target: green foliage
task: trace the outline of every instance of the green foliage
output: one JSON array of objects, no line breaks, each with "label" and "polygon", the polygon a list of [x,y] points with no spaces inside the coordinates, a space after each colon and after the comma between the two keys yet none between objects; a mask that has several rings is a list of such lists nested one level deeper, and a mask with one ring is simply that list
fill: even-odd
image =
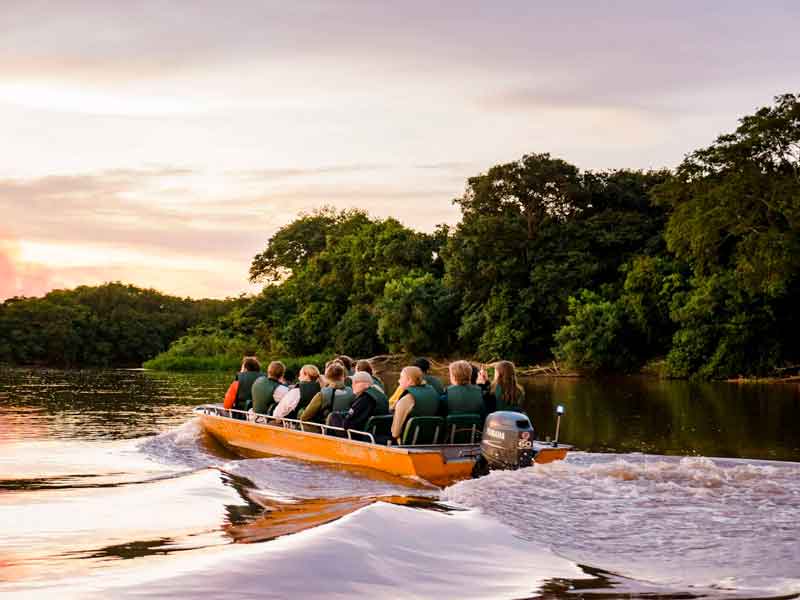
[{"label": "green foliage", "polygon": [[411,273],[386,284],[383,297],[377,304],[378,322],[378,331],[381,338],[392,352],[404,351],[418,353],[433,351],[437,354],[445,353],[450,340],[447,333],[452,323],[453,299],[440,280],[430,273]]},{"label": "green foliage", "polygon": [[766,373],[788,360],[796,360],[798,324],[795,316],[800,268],[800,96],[789,94],[776,98],[775,106],[762,108],[754,114],[743,118],[735,132],[720,136],[711,146],[691,153],[678,168],[674,177],[654,190],[655,199],[672,210],[665,234],[669,249],[692,267],[694,274],[689,292],[674,297],[671,317],[678,326],[666,364],[674,376],[724,377]]},{"label": "green foliage", "polygon": [[117,283],[93,287],[82,286],[70,291],[56,290],[41,298],[11,298],[0,306],[0,360],[14,364],[45,364],[63,366],[136,366],[167,348],[170,342],[182,335],[192,326],[202,321],[216,318],[240,304],[244,300],[193,300],[170,297],[155,291]]},{"label": "green foliage", "polygon": [[593,292],[584,289],[579,298],[570,297],[567,324],[559,330],[555,336],[557,347],[554,352],[557,358],[570,366],[592,371],[627,370],[633,361],[629,351],[624,342],[626,319],[624,308],[618,303],[605,299]]},{"label": "green foliage", "polygon": [[697,376],[703,378],[722,378],[746,374],[763,375],[779,364],[782,353],[782,341],[787,338],[774,311],[763,297],[753,297],[746,291],[736,286],[736,275],[729,272],[705,278],[696,278],[688,292],[676,295],[673,301],[672,318],[678,325],[667,360],[669,375],[680,377]]},{"label": "green foliage", "polygon": [[330,359],[331,355],[316,355],[285,358],[271,358],[269,353],[259,346],[256,338],[236,335],[228,336],[217,332],[203,334],[195,330],[190,334],[185,336],[171,345],[169,349],[143,364],[144,368],[161,371],[228,371],[235,372],[239,370],[244,355],[259,355],[265,370],[270,360],[281,360],[287,368],[291,368],[297,373],[303,364],[315,364],[322,370],[326,361]]},{"label": "green foliage", "polygon": [[52,293],[41,299],[9,300],[0,307],[0,361],[70,364],[133,364],[165,350],[171,340],[190,332],[149,365],[165,368],[233,368],[250,348],[265,356],[326,356],[335,353],[366,356],[388,350],[440,355],[458,351],[488,360],[503,358],[526,363],[557,357],[573,365],[595,371],[630,370],[660,358],[671,376],[716,377],[767,373],[784,364],[800,361],[798,301],[800,294],[800,97],[789,94],[742,120],[735,131],[688,155],[675,172],[626,170],[587,172],[548,154],[529,154],[468,179],[465,193],[455,200],[463,216],[455,228],[439,227],[431,234],[415,232],[393,219],[372,219],[364,211],[322,208],[281,227],[251,263],[250,279],[268,284],[255,298],[216,305],[169,298],[123,286]]},{"label": "green foliage", "polygon": [[[665,218],[663,209],[651,205],[648,192],[668,176],[663,172],[622,171],[580,174],[576,168],[546,155],[529,155],[520,162],[493,168],[486,175],[471,179],[464,197],[456,201],[462,206],[463,218],[443,250],[446,271],[445,282],[461,299],[461,322],[458,332],[461,349],[478,355],[486,360],[504,357],[523,363],[547,358],[556,331],[564,324],[568,309],[568,297],[578,295],[583,288],[595,289],[619,280],[619,267],[638,253],[656,253],[663,250],[661,235]],[[560,190],[559,194],[534,206],[519,201],[520,197],[538,199],[543,194],[536,191],[527,196],[521,189],[530,171],[537,190]]]},{"label": "green foliage", "polygon": [[310,259],[325,249],[329,237],[335,237],[346,233],[359,224],[367,221],[366,212],[353,210],[338,212],[333,207],[324,207],[307,214],[301,214],[299,218],[281,228],[271,237],[265,250],[254,257],[250,270],[250,281],[257,282],[276,283],[291,275],[295,270],[303,268]]},{"label": "green foliage", "polygon": [[736,284],[755,294],[775,297],[784,293],[790,280],[796,277],[800,264],[800,120],[800,96],[789,94],[776,98],[776,106],[759,109],[755,115],[744,117],[735,132],[720,136],[712,146],[691,153],[678,168],[675,176],[654,191],[657,201],[673,208],[665,234],[669,248],[678,258],[690,262],[700,277],[731,269],[736,275]]}]

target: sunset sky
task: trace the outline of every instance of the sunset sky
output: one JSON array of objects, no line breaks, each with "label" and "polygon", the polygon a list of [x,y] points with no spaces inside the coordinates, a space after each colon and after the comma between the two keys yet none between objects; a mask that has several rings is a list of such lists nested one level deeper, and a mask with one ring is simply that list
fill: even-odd
[{"label": "sunset sky", "polygon": [[360,1],[292,2],[1,0],[0,35],[0,300],[15,295],[40,295],[54,288],[119,280],[179,295],[225,297],[256,289],[246,283],[249,263],[275,230],[303,211],[326,204],[364,208],[376,216],[395,216],[409,226],[425,230],[459,219],[451,200],[463,191],[466,177],[531,152],[549,152],[584,169],[673,167],[684,155],[736,126],[736,120],[783,92],[800,91],[800,2],[633,1],[375,2]]}]

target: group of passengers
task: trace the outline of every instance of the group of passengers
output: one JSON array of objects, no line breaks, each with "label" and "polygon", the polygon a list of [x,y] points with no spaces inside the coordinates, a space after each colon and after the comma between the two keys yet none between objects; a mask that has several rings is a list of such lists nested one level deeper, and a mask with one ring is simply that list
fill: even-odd
[{"label": "group of passengers", "polygon": [[363,431],[370,418],[376,416],[392,415],[391,440],[399,443],[407,420],[413,417],[445,417],[451,415],[480,415],[482,420],[493,411],[515,409],[524,402],[524,390],[517,382],[514,364],[508,361],[494,363],[495,373],[491,383],[485,367],[478,368],[463,359],[449,364],[450,386],[445,386],[440,379],[430,373],[430,360],[419,358],[401,370],[397,388],[391,396],[387,395],[383,381],[374,374],[370,360],[354,361],[346,355],[341,355],[328,362],[323,375],[315,365],[307,364],[301,368],[296,380],[280,361],[272,361],[264,374],[257,357],[245,357],[240,371],[226,393],[224,407],[235,410],[233,417],[243,419],[264,415],[304,422],[330,425],[345,430]]}]

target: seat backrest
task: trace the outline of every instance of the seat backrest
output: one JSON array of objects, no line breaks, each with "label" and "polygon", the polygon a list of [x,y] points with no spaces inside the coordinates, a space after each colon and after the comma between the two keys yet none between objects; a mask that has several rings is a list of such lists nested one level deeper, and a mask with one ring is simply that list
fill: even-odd
[{"label": "seat backrest", "polygon": [[452,444],[471,444],[479,442],[482,430],[483,420],[480,414],[465,413],[460,414],[453,414],[446,417],[443,443]]},{"label": "seat backrest", "polygon": [[444,420],[440,417],[413,417],[406,422],[401,442],[404,445],[416,445],[437,444],[441,435],[444,430]]},{"label": "seat backrest", "polygon": [[393,419],[393,415],[381,415],[369,417],[363,430],[370,433],[376,437],[387,437],[391,435],[391,427]]}]

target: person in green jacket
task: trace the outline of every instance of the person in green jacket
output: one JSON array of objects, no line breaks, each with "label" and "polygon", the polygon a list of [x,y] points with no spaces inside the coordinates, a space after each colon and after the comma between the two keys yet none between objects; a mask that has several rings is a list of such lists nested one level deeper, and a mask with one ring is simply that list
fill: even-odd
[{"label": "person in green jacket", "polygon": [[415,366],[408,366],[401,370],[398,387],[402,390],[400,397],[394,406],[394,414],[391,429],[392,437],[398,440],[401,438],[407,419],[413,417],[437,416],[439,411],[440,397],[432,386],[424,382],[422,370]]},{"label": "person in green jacket", "polygon": [[499,361],[494,364],[495,370],[494,378],[489,389],[488,375],[485,369],[481,369],[478,380],[479,385],[487,389],[484,399],[487,405],[487,413],[504,410],[513,410],[523,412],[521,407],[525,402],[525,389],[518,383],[514,364],[509,361]]},{"label": "person in green jacket", "polygon": [[451,385],[446,390],[443,402],[446,414],[484,414],[485,410],[482,391],[480,387],[471,383],[472,367],[468,361],[460,360],[450,364],[449,369]]},{"label": "person in green jacket", "polygon": [[[261,365],[256,356],[244,356],[240,372],[236,375],[235,379],[238,383],[235,400],[233,408],[237,411],[247,411],[251,409],[252,405],[252,387],[257,380],[266,374],[261,370]],[[234,418],[245,420],[246,416],[243,412],[233,414]]]},{"label": "person in green jacket", "polygon": [[284,374],[285,367],[281,361],[274,361],[269,364],[266,377],[260,377],[253,383],[252,390],[252,408],[255,413],[264,414],[270,414],[275,405],[276,405],[290,389],[280,381]]},{"label": "person in green jacket", "polygon": [[427,358],[420,357],[415,359],[414,365],[420,369],[423,375],[423,381],[434,388],[437,393],[441,396],[445,393],[445,387],[441,379],[433,375],[429,374],[430,362]]},{"label": "person in green jacket", "polygon": [[353,390],[345,385],[345,368],[340,362],[334,361],[328,365],[325,371],[326,386],[316,394],[308,405],[299,416],[300,421],[309,422],[324,423],[332,412],[339,412],[348,411],[354,400]]}]

